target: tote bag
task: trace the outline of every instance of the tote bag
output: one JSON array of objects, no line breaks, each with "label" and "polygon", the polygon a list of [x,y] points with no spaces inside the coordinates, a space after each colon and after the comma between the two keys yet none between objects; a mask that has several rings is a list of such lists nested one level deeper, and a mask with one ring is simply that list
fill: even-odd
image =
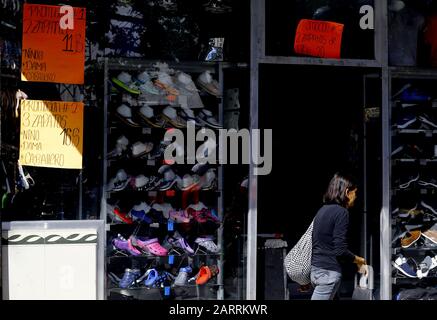
[{"label": "tote bag", "polygon": [[305,285],[310,283],[311,266],[312,246],[312,241],[313,221],[305,233],[293,248],[289,252],[284,260],[284,266],[289,277],[294,281],[301,285]]}]

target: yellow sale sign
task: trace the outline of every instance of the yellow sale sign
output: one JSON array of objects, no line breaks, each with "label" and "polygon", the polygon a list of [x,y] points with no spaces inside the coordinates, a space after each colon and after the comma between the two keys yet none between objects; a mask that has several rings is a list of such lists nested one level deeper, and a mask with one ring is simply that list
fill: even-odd
[{"label": "yellow sale sign", "polygon": [[70,169],[82,169],[83,138],[83,118],[84,104],[79,102],[46,101],[40,100],[22,100],[21,105],[20,151],[20,164],[28,166],[57,168]]}]

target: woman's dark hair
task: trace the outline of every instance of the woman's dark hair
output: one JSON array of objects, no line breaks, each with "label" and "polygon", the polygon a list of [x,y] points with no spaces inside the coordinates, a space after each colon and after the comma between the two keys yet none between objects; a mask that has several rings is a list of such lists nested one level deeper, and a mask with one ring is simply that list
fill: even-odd
[{"label": "woman's dark hair", "polygon": [[348,200],[346,196],[346,190],[350,191],[356,189],[357,187],[350,176],[340,173],[336,173],[331,180],[328,187],[326,192],[323,197],[323,202],[326,204],[338,204],[342,206],[346,207]]}]

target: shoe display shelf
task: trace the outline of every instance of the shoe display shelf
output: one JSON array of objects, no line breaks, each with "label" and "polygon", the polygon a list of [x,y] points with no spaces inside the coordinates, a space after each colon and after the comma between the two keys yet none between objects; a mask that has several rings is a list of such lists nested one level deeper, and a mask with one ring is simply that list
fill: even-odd
[{"label": "shoe display shelf", "polygon": [[[392,143],[391,172],[391,187],[390,191],[392,216],[391,221],[394,238],[399,230],[404,232],[425,229],[436,223],[437,217],[432,213],[437,192],[437,187],[434,182],[437,160],[437,120],[437,95],[431,96],[437,82],[437,72],[431,71],[407,68],[391,68],[390,79],[392,91],[391,112],[391,139]],[[426,277],[419,277],[426,257],[434,257],[437,251],[437,247],[422,240],[415,242],[407,247],[401,247],[400,238],[392,243],[392,284],[394,293],[403,288],[412,287],[429,283],[437,284],[437,277],[435,265]],[[428,206],[419,206],[423,199]],[[408,233],[404,234],[404,239],[412,236]],[[396,212],[396,208],[401,209]]]},{"label": "shoe display shelf", "polygon": [[[194,169],[193,165],[179,164],[170,165],[164,161],[162,153],[163,139],[166,130],[178,128],[185,132],[184,121],[180,116],[180,111],[188,107],[196,113],[196,130],[206,127],[213,130],[219,129],[223,123],[223,95],[224,89],[223,70],[227,68],[247,68],[246,64],[219,62],[169,62],[162,70],[162,62],[130,59],[103,59],[105,80],[104,93],[104,122],[103,185],[105,189],[102,194],[101,207],[101,218],[107,221],[107,274],[113,272],[121,278],[124,270],[135,267],[142,269],[142,273],[152,267],[176,277],[180,267],[191,266],[194,272],[187,277],[195,280],[196,272],[207,266],[217,266],[219,271],[206,283],[199,285],[192,281],[176,287],[170,280],[154,289],[138,283],[127,288],[118,288],[116,283],[109,281],[107,287],[108,299],[137,299],[141,300],[154,299],[224,299],[223,270],[224,257],[223,252],[223,167],[219,165],[209,166],[217,171],[215,185],[199,190],[183,191],[185,181],[182,176]],[[148,223],[130,218],[127,203],[135,204],[141,201],[152,207],[155,203],[170,203],[175,210],[185,209],[188,205],[202,203],[218,218],[219,224],[210,222],[198,221],[191,225],[159,218]],[[166,246],[169,252],[162,256],[140,254],[135,256],[124,250],[111,250],[112,240],[121,234],[127,239],[131,234],[158,238],[162,246],[168,237],[172,237],[176,234],[185,236],[196,252],[189,254],[180,248]],[[193,80],[207,72],[219,81],[214,84],[219,87],[219,92],[212,92],[202,86],[197,88],[200,101],[189,98],[183,97],[184,87],[178,96],[165,77],[168,69],[190,75]],[[151,74],[164,70],[163,81],[154,83],[163,86],[156,89],[166,93],[158,98],[159,102],[148,104],[149,94],[139,95],[134,91],[138,88],[125,82],[119,83],[120,73],[131,75],[134,80],[143,72]],[[152,183],[140,189],[136,188],[136,180],[144,179],[141,174],[151,181],[153,176],[159,179],[167,179],[160,170],[168,172],[168,167],[179,176],[179,181],[163,188],[161,184]],[[220,252],[208,252],[193,242],[197,236],[211,235],[216,241]],[[110,216],[107,212],[112,212],[114,206],[125,207],[122,221],[114,215]],[[137,110],[145,105],[150,118],[138,117],[132,110]],[[135,157],[132,144],[137,142],[145,157]],[[114,150],[114,146],[121,146],[117,158],[107,156]],[[175,116],[174,121],[158,122],[166,117]],[[156,90],[149,81],[145,90]],[[203,118],[197,121],[203,111]],[[216,115],[216,120],[208,121]],[[116,180],[121,175],[121,181]]]}]

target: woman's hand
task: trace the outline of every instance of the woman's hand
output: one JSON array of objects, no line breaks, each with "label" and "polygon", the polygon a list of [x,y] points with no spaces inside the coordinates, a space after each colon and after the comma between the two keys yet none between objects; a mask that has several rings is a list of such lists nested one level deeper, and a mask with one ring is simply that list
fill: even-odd
[{"label": "woman's hand", "polygon": [[357,256],[355,256],[354,263],[357,264],[359,274],[360,273],[367,274],[366,262],[364,258]]}]

